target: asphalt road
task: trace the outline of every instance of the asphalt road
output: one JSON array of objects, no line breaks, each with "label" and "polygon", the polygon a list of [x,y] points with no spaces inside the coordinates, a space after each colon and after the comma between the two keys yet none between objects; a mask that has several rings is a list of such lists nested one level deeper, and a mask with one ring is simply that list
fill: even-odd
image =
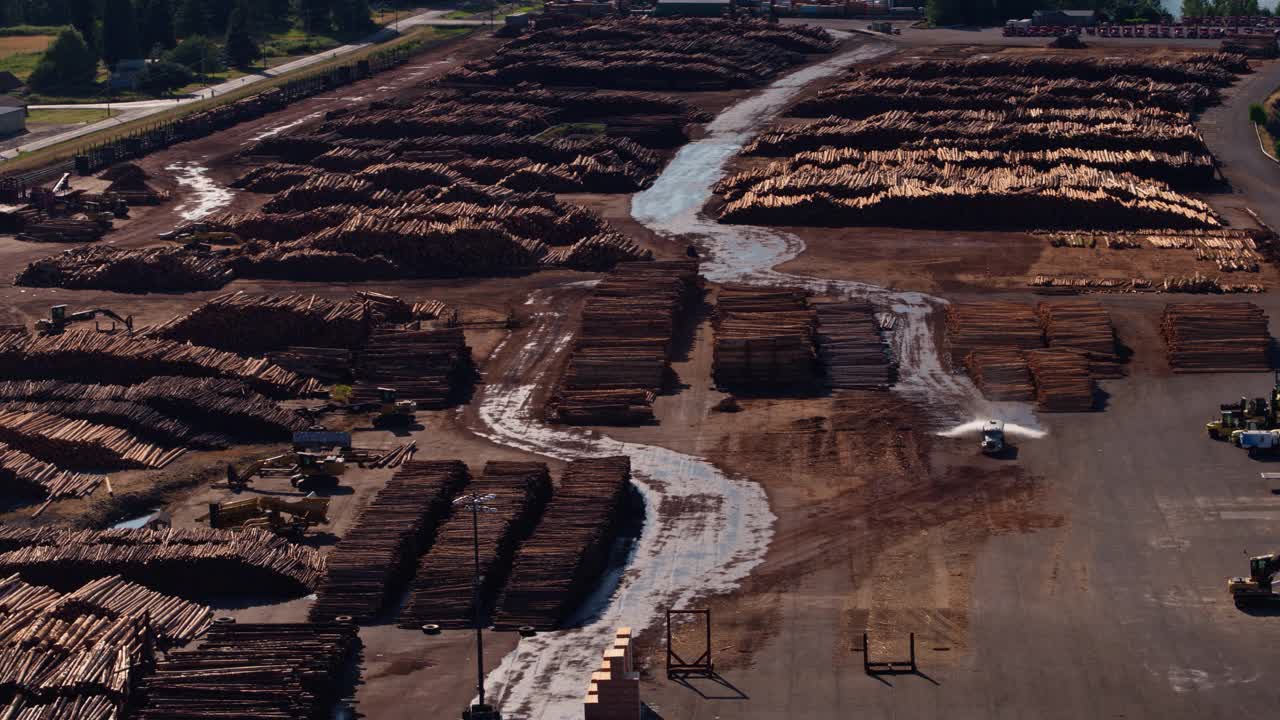
[{"label": "asphalt road", "polygon": [[1248,108],[1251,103],[1260,102],[1280,85],[1280,63],[1273,60],[1229,89],[1225,103],[1205,111],[1197,123],[1209,148],[1218,159],[1223,173],[1228,177],[1233,189],[1232,195],[1211,198],[1217,206],[1245,201],[1271,228],[1280,228],[1280,195],[1276,186],[1280,183],[1280,166],[1261,152],[1253,126],[1248,119]]}]

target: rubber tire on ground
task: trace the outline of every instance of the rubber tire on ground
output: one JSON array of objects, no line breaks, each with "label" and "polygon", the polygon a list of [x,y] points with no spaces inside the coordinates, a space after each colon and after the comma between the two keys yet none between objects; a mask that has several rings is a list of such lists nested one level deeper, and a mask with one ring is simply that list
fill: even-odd
[{"label": "rubber tire on ground", "polygon": [[421,628],[423,633],[429,635],[438,635],[441,630],[440,626],[436,624],[425,624],[421,626]]}]

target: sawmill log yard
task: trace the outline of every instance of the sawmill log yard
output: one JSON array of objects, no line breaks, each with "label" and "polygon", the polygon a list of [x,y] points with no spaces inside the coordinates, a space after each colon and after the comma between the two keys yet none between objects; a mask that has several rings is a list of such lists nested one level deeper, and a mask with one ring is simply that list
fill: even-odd
[{"label": "sawmill log yard", "polygon": [[1280,173],[1248,111],[1280,86],[1280,60],[1245,57],[1214,41],[1086,37],[1084,45],[895,23],[900,32],[867,31],[865,21],[618,15],[587,18],[550,8],[523,21],[476,28],[382,66],[324,75],[296,98],[237,99],[167,134],[71,151],[64,171],[0,170],[0,485],[0,716],[25,719],[362,718],[572,719],[1273,717],[1280,669],[1271,581],[1280,551],[1280,401],[1271,321],[1280,317]]}]

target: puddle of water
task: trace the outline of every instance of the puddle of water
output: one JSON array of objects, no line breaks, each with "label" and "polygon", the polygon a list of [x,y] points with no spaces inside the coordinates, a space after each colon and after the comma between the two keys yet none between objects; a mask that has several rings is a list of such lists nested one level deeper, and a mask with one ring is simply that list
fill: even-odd
[{"label": "puddle of water", "polygon": [[234,192],[218,184],[208,176],[208,168],[194,162],[178,162],[164,168],[174,173],[175,180],[180,184],[193,190],[193,195],[177,207],[174,212],[186,221],[194,221],[204,218],[229,204],[234,197]]},{"label": "puddle of water", "polygon": [[321,112],[314,112],[293,121],[269,128],[251,138],[243,144],[247,145],[254,142],[273,137],[301,125],[310,120],[320,116]]}]

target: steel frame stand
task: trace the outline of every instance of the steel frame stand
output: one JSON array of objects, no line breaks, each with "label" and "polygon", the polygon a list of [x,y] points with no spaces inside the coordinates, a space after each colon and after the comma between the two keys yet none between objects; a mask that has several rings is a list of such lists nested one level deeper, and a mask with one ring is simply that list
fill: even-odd
[{"label": "steel frame stand", "polygon": [[870,647],[868,641],[868,633],[863,632],[864,670],[867,675],[893,674],[914,674],[919,672],[916,658],[915,637],[914,632],[909,634],[909,660],[905,662],[892,660],[888,661],[872,662],[870,655]]},{"label": "steel frame stand", "polygon": [[[711,618],[710,609],[688,609],[680,610],[666,609],[666,627],[667,647],[666,666],[668,678],[703,677],[714,677],[714,672],[711,651]],[[674,650],[672,636],[672,616],[691,615],[700,616],[705,619],[705,646],[700,655],[690,661],[683,658]]]}]

